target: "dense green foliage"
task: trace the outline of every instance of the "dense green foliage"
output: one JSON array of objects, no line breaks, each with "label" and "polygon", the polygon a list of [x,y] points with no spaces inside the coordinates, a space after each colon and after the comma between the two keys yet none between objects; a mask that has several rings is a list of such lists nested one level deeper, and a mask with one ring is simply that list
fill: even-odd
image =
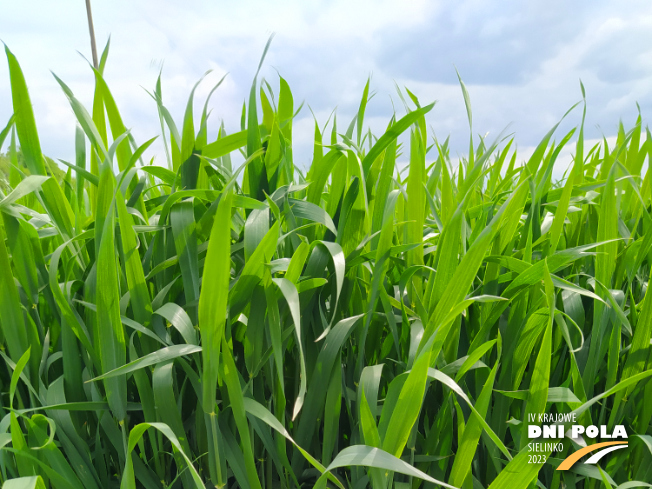
[{"label": "dense green foliage", "polygon": [[[86,110],[62,80],[58,80],[78,120],[76,158],[60,176],[42,154],[26,83],[16,58],[7,49],[14,116],[0,136],[8,145],[0,204],[0,283],[1,367],[0,475],[6,487],[51,487],[59,489],[243,487],[344,487],[585,488],[612,487],[633,480],[652,482],[650,350],[652,299],[646,293],[652,260],[651,178],[645,162],[652,149],[652,137],[637,124],[629,132],[620,127],[616,144],[584,147],[582,102],[569,114],[581,123],[557,142],[554,126],[526,162],[520,162],[511,139],[470,140],[468,157],[454,165],[447,146],[428,137],[425,116],[431,110],[408,91],[402,97],[406,114],[390,117],[385,134],[376,137],[363,124],[370,86],[366,85],[358,114],[344,130],[333,121],[315,125],[314,157],[305,175],[292,162],[292,121],[297,111],[290,88],[281,77],[278,92],[255,79],[242,116],[242,132],[209,137],[207,106],[196,118],[192,93],[181,125],[177,126],[163,103],[160,80],[152,94],[160,119],[168,167],[150,165],[140,157],[153,140],[140,145],[128,132],[103,76],[106,52],[96,76],[93,108]],[[527,414],[574,412],[583,423],[626,425],[630,445],[592,466],[580,464],[568,473],[553,470],[576,446],[566,438],[564,452],[552,454],[546,463],[528,464],[525,430]],[[561,182],[552,181],[556,158],[575,136],[574,160]],[[247,161],[236,169],[230,158],[239,151]],[[461,84],[471,123],[470,98]]]}]

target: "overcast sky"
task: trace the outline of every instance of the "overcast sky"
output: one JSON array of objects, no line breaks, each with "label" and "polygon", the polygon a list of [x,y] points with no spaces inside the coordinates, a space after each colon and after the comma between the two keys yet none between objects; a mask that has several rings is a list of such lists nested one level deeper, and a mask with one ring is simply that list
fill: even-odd
[{"label": "overcast sky", "polygon": [[[155,104],[144,89],[151,90],[163,66],[163,99],[180,126],[189,90],[207,69],[214,70],[197,92],[198,104],[224,73],[229,74],[212,99],[212,138],[222,118],[229,132],[239,130],[241,109],[268,36],[276,33],[261,74],[277,90],[279,73],[290,83],[296,105],[306,102],[295,123],[295,163],[306,167],[312,151],[313,119],[309,105],[322,125],[336,106],[342,132],[355,112],[368,75],[376,95],[369,106],[367,123],[378,132],[385,128],[395,106],[399,115],[404,115],[394,84],[411,89],[423,104],[438,101],[427,120],[439,139],[451,136],[452,157],[467,152],[468,124],[455,67],[468,87],[472,102],[474,133],[496,135],[509,124],[524,157],[568,108],[581,99],[580,78],[587,92],[587,137],[614,136],[621,117],[627,127],[634,125],[639,102],[644,120],[652,111],[652,4],[649,0],[629,1],[492,0],[442,1],[320,1],[232,2],[137,0],[92,1],[96,35],[100,50],[111,35],[111,50],[105,74],[126,123],[140,143],[160,132]],[[78,52],[91,59],[84,0],[1,0],[0,5],[0,37],[16,55],[26,75],[44,152],[55,158],[72,158],[75,117],[49,70],[63,79],[87,106],[91,106],[93,83],[92,71]],[[6,62],[0,62],[0,127],[11,115],[11,99]],[[564,129],[580,123],[580,109],[570,114]],[[160,164],[165,161],[160,147],[154,149]]]}]

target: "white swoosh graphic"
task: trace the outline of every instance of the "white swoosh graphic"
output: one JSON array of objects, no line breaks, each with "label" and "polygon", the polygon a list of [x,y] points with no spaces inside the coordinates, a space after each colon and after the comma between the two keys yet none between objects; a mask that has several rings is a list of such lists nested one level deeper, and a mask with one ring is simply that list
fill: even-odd
[{"label": "white swoosh graphic", "polygon": [[620,449],[625,448],[629,445],[618,445],[612,446],[599,451],[591,456],[591,457],[584,462],[586,464],[595,464],[602,458],[606,455],[611,452]]}]

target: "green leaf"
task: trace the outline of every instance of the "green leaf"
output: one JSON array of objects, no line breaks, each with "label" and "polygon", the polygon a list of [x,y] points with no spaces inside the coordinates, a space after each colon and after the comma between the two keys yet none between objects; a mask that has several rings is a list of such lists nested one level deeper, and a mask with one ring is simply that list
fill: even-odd
[{"label": "green leaf", "polygon": [[15,202],[22,197],[40,188],[43,184],[46,181],[50,178],[49,176],[31,175],[22,180],[7,196],[0,201],[0,209],[7,207]]},{"label": "green leaf", "polygon": [[[114,207],[113,203],[109,208],[109,214],[104,223],[98,259],[97,274],[97,305],[98,347],[103,375],[126,364],[126,345],[123,328],[120,318],[120,301],[116,254],[114,235],[115,229]],[[122,376],[108,377],[104,380],[107,399],[114,415],[119,420],[123,420],[126,416],[127,392],[126,378]],[[100,191],[108,191],[111,187],[100,187]]]},{"label": "green leaf", "polygon": [[124,380],[124,376],[135,371],[149,366],[158,364],[173,359],[202,351],[202,347],[194,345],[173,345],[168,347],[162,348],[115,369],[109,371],[88,381],[89,382],[110,379],[118,377]]},{"label": "green leaf", "polygon": [[241,441],[244,454],[248,482],[255,488],[261,489],[261,485],[258,477],[255,463],[253,450],[250,439],[251,435],[249,429],[245,413],[244,402],[238,372],[228,345],[225,338],[222,342],[224,361],[224,377],[228,392],[232,410],[240,436]]},{"label": "green leaf", "polygon": [[170,441],[175,452],[180,453],[189,470],[193,481],[197,489],[206,489],[197,471],[193,466],[192,462],[184,452],[176,436],[168,426],[162,423],[140,423],[132,428],[129,434],[127,449],[127,462],[125,466],[121,483],[120,489],[136,489],[135,475],[134,470],[134,460],[138,460],[131,455],[136,446],[148,428],[154,428],[159,431]]},{"label": "green leaf", "polygon": [[224,332],[227,310],[227,300],[229,296],[230,262],[231,194],[228,193],[221,198],[211,232],[202,278],[202,288],[199,298],[199,305],[198,314],[202,345],[203,373],[202,371],[203,408],[205,413],[210,414],[215,412],[215,406],[220,347]]},{"label": "green leaf", "polygon": [[[455,487],[433,478],[402,460],[381,449],[364,445],[354,445],[346,448],[340,452],[330,465],[326,469],[326,473],[339,467],[360,466],[371,467],[404,474],[410,476],[419,478],[426,481],[443,487],[456,489]],[[321,486],[319,482],[315,487],[325,487],[325,476],[320,477]]]},{"label": "green leaf", "polygon": [[30,477],[22,477],[5,481],[2,487],[4,489],[46,489],[43,479],[39,476],[34,476]]}]

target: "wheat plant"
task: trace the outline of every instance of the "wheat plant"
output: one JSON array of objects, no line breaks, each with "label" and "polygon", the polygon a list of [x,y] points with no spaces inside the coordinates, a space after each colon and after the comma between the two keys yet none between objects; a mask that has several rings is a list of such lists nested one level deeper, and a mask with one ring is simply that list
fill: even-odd
[{"label": "wheat plant", "polygon": [[[17,58],[6,48],[12,92],[0,94],[14,114],[0,134],[0,147],[6,147],[0,198],[0,476],[5,488],[101,489],[238,487],[260,489],[308,487],[371,488],[558,489],[652,487],[652,388],[649,352],[652,329],[652,300],[647,288],[652,260],[652,176],[648,168],[652,138],[639,119],[630,131],[620,125],[616,142],[584,146],[584,100],[563,117],[577,120],[577,127],[564,135],[553,126],[527,160],[519,159],[511,136],[490,141],[471,137],[468,156],[452,161],[448,145],[430,135],[425,117],[434,107],[401,90],[402,112],[388,115],[385,133],[373,135],[365,126],[369,82],[353,121],[315,121],[313,157],[305,172],[292,158],[293,119],[299,108],[286,81],[279,77],[277,89],[256,75],[242,114],[241,131],[227,135],[222,124],[209,128],[208,99],[198,115],[192,91],[182,121],[175,121],[165,106],[160,79],[150,94],[160,119],[164,161],[160,166],[142,158],[154,139],[139,143],[129,132],[103,75],[108,44],[96,69],[89,67],[95,82],[93,106],[86,109],[62,80],[56,78],[77,120],[74,161],[54,161],[43,155],[26,83]],[[569,471],[554,470],[578,446],[566,439],[562,453],[545,453],[545,462],[529,463],[525,420],[535,413],[573,413],[586,424],[625,425],[630,445],[595,465],[580,464]],[[553,171],[561,151],[574,145],[572,163],[558,182]],[[460,82],[471,125],[470,95]]]}]

